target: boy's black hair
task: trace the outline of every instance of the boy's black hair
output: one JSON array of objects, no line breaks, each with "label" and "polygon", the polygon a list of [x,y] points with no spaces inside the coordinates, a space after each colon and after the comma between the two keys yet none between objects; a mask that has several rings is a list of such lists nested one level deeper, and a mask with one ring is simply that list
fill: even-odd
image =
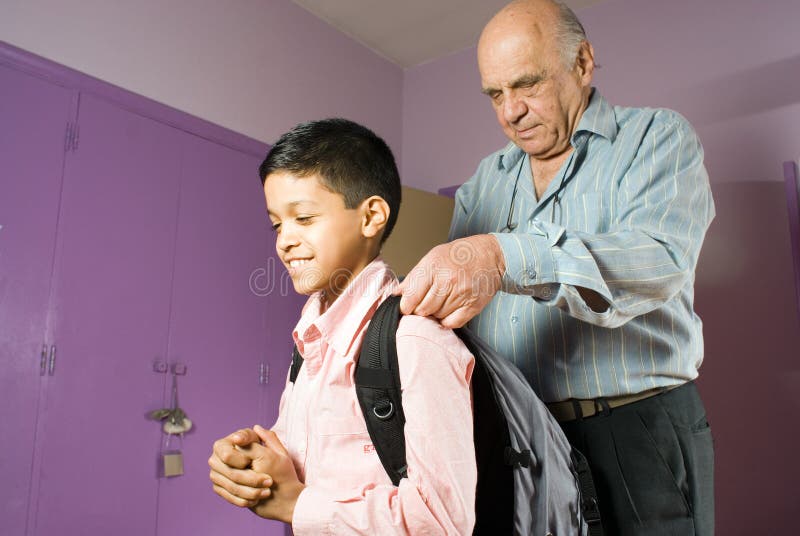
[{"label": "boy's black hair", "polygon": [[263,185],[268,175],[277,172],[287,172],[300,177],[317,174],[328,189],[343,196],[346,208],[355,208],[365,199],[374,195],[382,197],[389,204],[390,212],[381,242],[388,238],[397,220],[401,198],[401,184],[394,157],[388,145],[379,137],[366,127],[342,118],[332,118],[302,123],[280,137],[268,153],[258,171]]}]

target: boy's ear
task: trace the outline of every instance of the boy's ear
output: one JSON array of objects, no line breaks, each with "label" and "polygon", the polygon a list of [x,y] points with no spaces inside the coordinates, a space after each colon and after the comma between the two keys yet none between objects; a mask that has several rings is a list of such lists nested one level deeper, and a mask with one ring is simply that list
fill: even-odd
[{"label": "boy's ear", "polygon": [[390,210],[388,203],[381,196],[371,196],[363,201],[361,205],[362,209],[362,235],[368,238],[372,238],[380,235],[383,231],[388,221]]}]

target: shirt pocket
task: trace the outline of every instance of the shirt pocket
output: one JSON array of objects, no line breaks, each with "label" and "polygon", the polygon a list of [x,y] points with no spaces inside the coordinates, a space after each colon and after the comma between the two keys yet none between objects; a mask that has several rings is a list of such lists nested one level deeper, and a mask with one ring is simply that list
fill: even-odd
[{"label": "shirt pocket", "polygon": [[334,485],[342,489],[359,489],[368,484],[384,481],[388,479],[378,457],[362,416],[339,418],[328,418],[318,424],[315,435],[315,458],[318,462],[314,472],[322,485]]},{"label": "shirt pocket", "polygon": [[572,197],[563,197],[553,206],[553,222],[571,231],[577,231],[589,234],[598,234],[608,232],[613,216],[610,204],[606,194],[599,192],[592,192]]},{"label": "shirt pocket", "polygon": [[343,436],[367,434],[366,424],[361,414],[353,416],[330,418],[325,418],[317,424],[316,431],[320,437],[327,437],[345,435]]}]

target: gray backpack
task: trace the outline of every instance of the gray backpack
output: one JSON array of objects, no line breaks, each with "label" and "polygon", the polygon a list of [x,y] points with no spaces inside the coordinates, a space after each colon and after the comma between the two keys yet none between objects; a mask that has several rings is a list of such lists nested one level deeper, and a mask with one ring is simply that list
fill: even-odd
[{"label": "gray backpack", "polygon": [[[601,536],[602,530],[594,486],[588,465],[582,454],[571,446],[557,423],[518,369],[466,328],[454,330],[476,359],[472,380],[474,435],[478,476],[476,495],[476,523],[474,534],[534,536]],[[399,297],[391,296],[380,305],[369,323],[360,352],[355,377],[357,394],[369,433],[384,468],[395,486],[406,474],[404,423],[395,336],[400,316]],[[289,381],[295,381],[303,360],[295,347]]]}]

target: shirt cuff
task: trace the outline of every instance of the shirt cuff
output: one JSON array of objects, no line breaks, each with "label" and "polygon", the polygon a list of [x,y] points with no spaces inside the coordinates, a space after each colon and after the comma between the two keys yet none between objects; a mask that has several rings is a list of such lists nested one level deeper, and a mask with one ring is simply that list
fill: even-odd
[{"label": "shirt cuff", "polygon": [[553,247],[557,245],[564,233],[564,228],[551,224],[546,225],[541,222],[535,222],[528,233],[492,233],[499,243],[504,256],[506,270],[503,276],[502,290],[514,294],[534,294],[534,286],[548,283],[556,283],[556,272]]},{"label": "shirt cuff", "polygon": [[295,505],[292,522],[292,529],[295,536],[310,535],[331,535],[335,533],[332,521],[333,513],[330,508],[332,502],[329,496],[322,490],[307,485],[300,494]]}]

